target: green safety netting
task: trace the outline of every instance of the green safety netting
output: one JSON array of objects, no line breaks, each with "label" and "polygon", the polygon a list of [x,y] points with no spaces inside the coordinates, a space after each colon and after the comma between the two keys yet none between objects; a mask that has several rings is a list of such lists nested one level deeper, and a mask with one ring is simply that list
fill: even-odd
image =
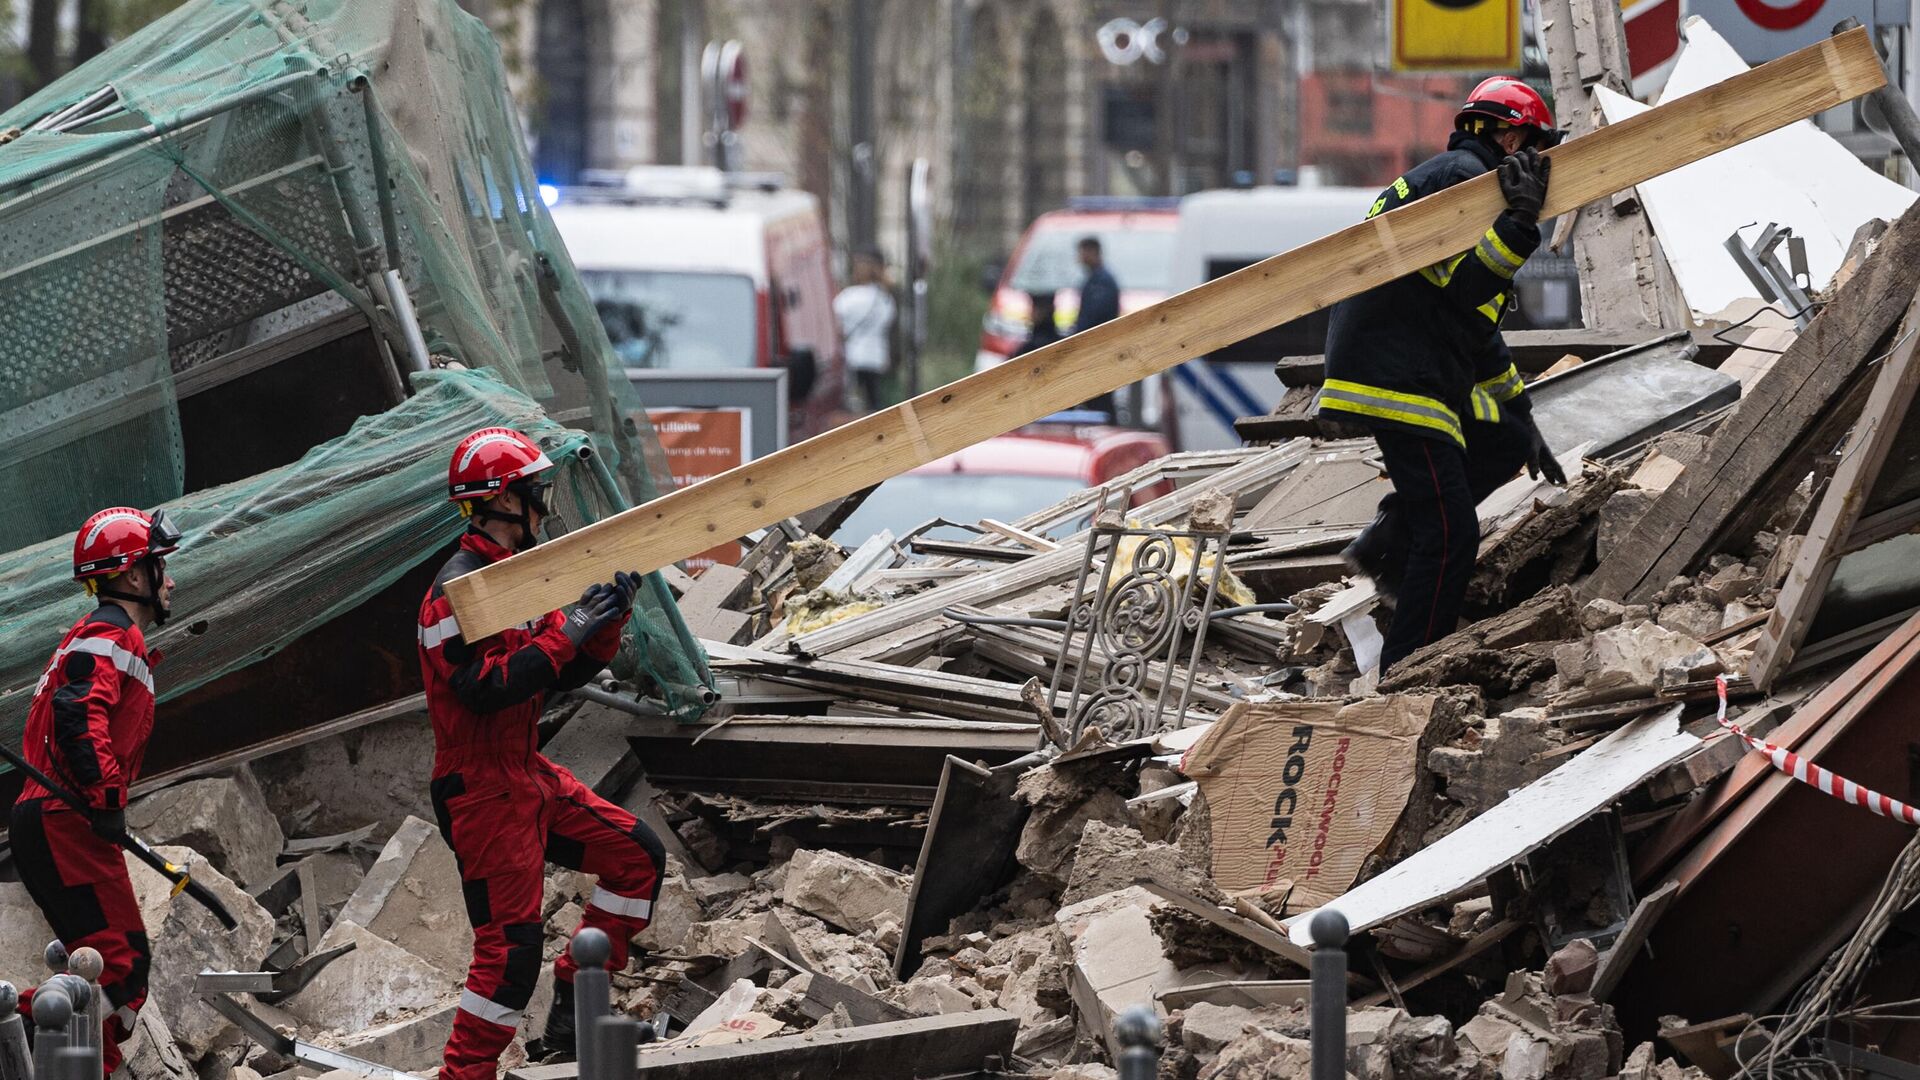
[{"label": "green safety netting", "polygon": [[[419,375],[420,392],[396,409],[358,421],[346,435],[316,447],[296,463],[235,483],[203,490],[165,505],[184,533],[181,552],[169,560],[176,616],[149,640],[165,657],[156,668],[156,686],[163,703],[273,653],[307,632],[356,606],[456,539],[464,525],[445,493],[448,447],[476,427],[512,426],[534,437],[557,465],[556,512],[572,526],[591,520],[609,508],[590,462],[581,457],[587,436],[555,423],[532,401],[484,371],[450,371]],[[0,737],[17,740],[34,685],[65,628],[94,604],[71,579],[72,537],[63,535],[0,556],[0,704]],[[686,710],[698,711],[702,678],[662,607],[663,593],[643,593],[632,639],[619,663]]]},{"label": "green safety netting", "polygon": [[[317,545],[297,609],[336,614],[423,557],[447,510],[417,508],[457,434],[508,412],[540,427],[542,413],[586,434],[614,481],[580,488],[575,513],[585,519],[649,499],[665,487],[664,458],[539,197],[491,33],[449,0],[192,0],[0,117],[0,390],[1,518],[0,555],[0,691],[32,685],[42,655],[80,602],[55,583],[64,546],[80,521],[101,505],[180,505],[184,520],[233,552],[254,551],[255,538],[223,529],[272,530],[324,503],[331,537],[357,536],[338,522],[398,513],[417,529],[369,552]],[[397,405],[291,466],[303,498],[250,483],[189,493],[178,395],[239,355],[269,347],[323,318],[358,313],[394,362],[387,395]],[[671,693],[706,682],[705,661],[656,579],[639,650]],[[197,591],[240,625],[276,563],[222,555]],[[168,667],[167,690],[176,694],[259,656],[259,649],[215,648],[196,637]],[[367,469],[328,471],[371,445],[405,457]],[[419,338],[409,335],[393,273],[418,316]],[[419,371],[432,366],[489,370],[486,380]]]}]

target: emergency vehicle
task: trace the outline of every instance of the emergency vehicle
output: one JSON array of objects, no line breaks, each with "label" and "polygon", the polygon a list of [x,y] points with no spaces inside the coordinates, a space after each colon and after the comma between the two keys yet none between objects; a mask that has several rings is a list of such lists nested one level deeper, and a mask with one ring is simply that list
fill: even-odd
[{"label": "emergency vehicle", "polygon": [[817,199],[764,174],[730,173],[707,167],[648,166],[621,173],[585,173],[583,186],[541,191],[619,359],[628,368],[707,371],[780,366],[788,369],[789,430],[795,440],[820,433],[844,418],[844,374],[840,336],[832,309],[834,291],[829,242]]}]

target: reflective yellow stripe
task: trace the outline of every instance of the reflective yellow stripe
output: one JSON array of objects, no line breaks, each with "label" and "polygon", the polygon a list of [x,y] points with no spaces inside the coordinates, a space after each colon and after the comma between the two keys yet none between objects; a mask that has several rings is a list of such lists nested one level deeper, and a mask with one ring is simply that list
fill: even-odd
[{"label": "reflective yellow stripe", "polygon": [[1497,423],[1500,419],[1500,408],[1494,397],[1485,390],[1475,387],[1470,396],[1475,420],[1492,423]]},{"label": "reflective yellow stripe", "polygon": [[1443,263],[1437,263],[1421,268],[1420,273],[1430,282],[1438,287],[1445,288],[1450,282],[1458,266],[1465,258],[1467,253],[1463,253]]},{"label": "reflective yellow stripe", "polygon": [[1515,366],[1510,364],[1508,368],[1499,375],[1483,380],[1476,384],[1477,388],[1492,396],[1497,401],[1506,401],[1514,398],[1524,391],[1525,386]]},{"label": "reflective yellow stripe", "polygon": [[1506,244],[1498,234],[1496,229],[1490,227],[1485,234],[1485,240],[1490,241],[1497,253],[1516,266],[1524,263],[1525,259],[1517,254]]},{"label": "reflective yellow stripe", "polygon": [[1502,319],[1506,303],[1506,294],[1501,293],[1488,302],[1479,306],[1477,310],[1491,321],[1497,325]]},{"label": "reflective yellow stripe", "polygon": [[1316,409],[1341,411],[1387,420],[1440,432],[1465,445],[1458,414],[1436,399],[1420,395],[1409,394],[1342,380],[1328,379],[1316,399]]}]

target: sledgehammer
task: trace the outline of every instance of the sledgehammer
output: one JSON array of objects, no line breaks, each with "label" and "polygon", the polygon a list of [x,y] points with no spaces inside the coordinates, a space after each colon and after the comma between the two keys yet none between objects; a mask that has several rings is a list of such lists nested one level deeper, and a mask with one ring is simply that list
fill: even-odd
[{"label": "sledgehammer", "polygon": [[[187,870],[171,863],[142,841],[123,830],[113,840],[138,859],[173,882],[172,896],[183,892],[209,910],[228,930],[237,929],[237,921],[216,895],[198,882],[192,880]],[[0,757],[91,821],[94,815],[86,802],[53,780],[4,743],[0,743]]]}]

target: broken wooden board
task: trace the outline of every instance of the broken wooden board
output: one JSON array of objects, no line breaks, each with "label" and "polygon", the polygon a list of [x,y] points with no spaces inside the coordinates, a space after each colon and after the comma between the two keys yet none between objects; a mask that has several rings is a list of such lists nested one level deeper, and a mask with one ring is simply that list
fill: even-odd
[{"label": "broken wooden board", "polygon": [[1678,483],[1661,494],[1628,535],[1602,561],[1585,586],[1585,595],[1639,604],[1774,509],[1763,492],[1797,484],[1811,464],[1812,455],[1829,447],[1814,444],[1813,434],[1831,419],[1862,365],[1877,355],[1885,338],[1912,301],[1920,276],[1920,208],[1919,204],[1896,223],[1874,255],[1794,341],[1715,434],[1707,459],[1688,468]]},{"label": "broken wooden board", "polygon": [[[1505,207],[1495,176],[1482,176],[1230,274],[1028,354],[634,508],[447,583],[446,593],[465,636],[474,641],[564,606],[618,568],[646,572],[1102,394],[1112,391],[1470,249]],[[1549,151],[1556,171],[1542,214],[1561,213],[1878,89],[1887,80],[1868,33],[1858,28]]]},{"label": "broken wooden board", "polygon": [[1610,949],[1600,958],[1589,994],[1597,1003],[1607,1001],[1644,945],[1655,924],[1677,896],[1678,883],[1668,882],[1638,902]]},{"label": "broken wooden board", "polygon": [[[640,1052],[637,1074],[647,1080],[740,1080],[744,1077],[790,1080],[833,1077],[837,1080],[899,1080],[919,1076],[972,1075],[984,1069],[989,1057],[1010,1058],[1018,1027],[1018,1018],[1002,1009],[988,1009],[878,1024],[773,1037],[749,1043],[690,1048],[663,1047]],[[524,1066],[507,1072],[508,1080],[579,1080],[578,1063],[556,1065]]]},{"label": "broken wooden board", "polygon": [[1892,499],[1875,499],[1882,472],[1907,426],[1916,389],[1920,389],[1920,357],[1916,357],[1916,341],[1920,341],[1920,295],[1916,295],[1905,317],[1900,343],[1880,369],[1862,412],[1841,452],[1841,459],[1817,507],[1762,636],[1753,653],[1748,672],[1755,684],[1765,690],[1790,664],[1821,611],[1843,556],[1870,546],[1853,536],[1864,515],[1884,501],[1910,501],[1911,482],[1897,475],[1911,470],[1911,460],[1894,460],[1892,483],[1901,492]]},{"label": "broken wooden board", "polygon": [[[1636,720],[1446,836],[1325,905],[1344,914],[1354,934],[1448,898],[1531,853],[1610,804],[1641,781],[1697,746],[1701,740],[1678,727],[1682,708],[1676,705],[1660,715]],[[1292,942],[1303,947],[1311,941],[1308,928],[1316,909],[1289,918],[1286,923]]]},{"label": "broken wooden board", "polygon": [[922,956],[920,944],[926,937],[945,932],[952,919],[973,909],[981,899],[1006,883],[1015,869],[1014,854],[1029,808],[1013,794],[1022,769],[989,770],[951,755],[945,761],[921,850],[914,871],[902,930],[893,960],[895,977],[904,981],[918,970]]},{"label": "broken wooden board", "polygon": [[1256,1009],[1271,1006],[1305,1005],[1309,1002],[1311,980],[1296,980],[1220,980],[1165,989],[1156,994],[1156,1000],[1165,1012],[1170,1013],[1203,1003],[1212,1005]]}]

